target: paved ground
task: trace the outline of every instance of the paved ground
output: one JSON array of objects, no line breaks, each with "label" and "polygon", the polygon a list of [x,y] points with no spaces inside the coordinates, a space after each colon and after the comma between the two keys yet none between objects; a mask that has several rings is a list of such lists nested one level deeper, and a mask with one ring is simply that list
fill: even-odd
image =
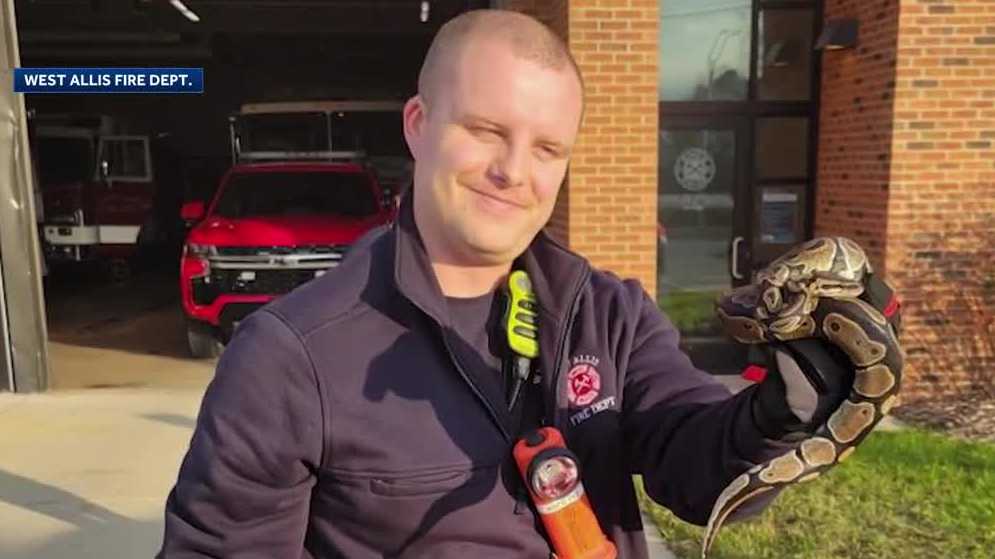
[{"label": "paved ground", "polygon": [[212,374],[214,364],[190,359],[186,356],[182,314],[176,303],[174,282],[167,276],[153,274],[122,287],[106,286],[89,274],[76,281],[53,281],[49,294],[49,346],[52,392],[22,396],[0,392],[0,557],[13,559],[124,558],[152,557],[161,541],[163,504],[187,446],[203,392]]},{"label": "paved ground", "polygon": [[129,558],[152,557],[161,541],[163,502],[175,478],[180,459],[188,443],[202,391],[198,386],[170,388],[102,389],[57,392],[30,396],[0,395],[0,549],[0,556],[9,559]]}]

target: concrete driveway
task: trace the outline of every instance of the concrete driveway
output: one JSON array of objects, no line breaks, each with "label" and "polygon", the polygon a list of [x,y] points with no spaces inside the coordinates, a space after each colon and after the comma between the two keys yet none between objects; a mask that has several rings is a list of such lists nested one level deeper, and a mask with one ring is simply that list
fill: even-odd
[{"label": "concrete driveway", "polygon": [[161,541],[163,505],[188,443],[202,393],[201,387],[168,389],[96,389],[21,396],[0,393],[0,527],[0,556],[10,559],[127,558],[152,557]]}]

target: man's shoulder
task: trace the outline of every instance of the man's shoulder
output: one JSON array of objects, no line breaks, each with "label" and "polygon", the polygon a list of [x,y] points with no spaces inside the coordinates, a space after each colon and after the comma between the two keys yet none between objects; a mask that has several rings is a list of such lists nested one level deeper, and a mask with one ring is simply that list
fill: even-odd
[{"label": "man's shoulder", "polygon": [[596,301],[603,302],[611,300],[620,302],[630,305],[637,306],[642,303],[643,299],[648,296],[643,286],[636,278],[622,278],[612,271],[597,268],[593,268],[588,282],[590,290]]},{"label": "man's shoulder", "polygon": [[281,318],[284,322],[304,336],[331,323],[354,317],[370,307],[373,301],[381,299],[386,291],[393,285],[393,276],[385,235],[380,235],[375,238],[365,238],[361,244],[354,245],[341,263],[317,278],[266,305],[265,309]]}]

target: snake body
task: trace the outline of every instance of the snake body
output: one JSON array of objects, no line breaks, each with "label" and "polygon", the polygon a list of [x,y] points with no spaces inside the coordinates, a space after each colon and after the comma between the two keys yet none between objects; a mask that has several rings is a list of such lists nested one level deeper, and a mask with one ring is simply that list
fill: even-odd
[{"label": "snake body", "polygon": [[781,486],[812,480],[848,457],[897,402],[903,357],[895,332],[881,312],[860,298],[865,288],[865,276],[872,272],[866,254],[854,241],[841,237],[815,239],[795,248],[759,272],[752,284],[734,290],[717,301],[716,310],[726,332],[740,342],[753,344],[819,337],[843,350],[855,368],[854,382],[848,396],[823,424],[791,451],[754,467],[731,482],[720,494],[713,508],[705,532],[701,553],[704,559],[727,516],[746,501]]}]

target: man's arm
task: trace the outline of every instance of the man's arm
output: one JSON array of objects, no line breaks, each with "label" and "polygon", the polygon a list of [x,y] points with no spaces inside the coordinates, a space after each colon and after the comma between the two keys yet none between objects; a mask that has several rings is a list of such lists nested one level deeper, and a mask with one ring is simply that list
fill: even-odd
[{"label": "man's arm", "polygon": [[[734,396],[709,374],[697,369],[678,345],[679,333],[639,286],[626,282],[631,301],[636,301],[638,318],[630,335],[631,345],[625,364],[626,379],[623,402],[623,421],[630,464],[642,475],[648,495],[686,521],[704,526],[717,496],[736,477],[754,465],[782,454],[792,448],[791,444],[767,439],[756,425],[751,411],[753,386]],[[757,512],[772,500],[774,491],[736,513],[737,518]]]},{"label": "man's arm", "polygon": [[214,378],[206,392],[189,449],[183,461],[176,484],[166,502],[164,543],[159,558],[256,556],[261,557],[300,557],[308,521],[309,501],[323,447],[322,409],[313,367],[299,336],[277,316],[265,310],[254,313],[242,324],[221,357]]}]

